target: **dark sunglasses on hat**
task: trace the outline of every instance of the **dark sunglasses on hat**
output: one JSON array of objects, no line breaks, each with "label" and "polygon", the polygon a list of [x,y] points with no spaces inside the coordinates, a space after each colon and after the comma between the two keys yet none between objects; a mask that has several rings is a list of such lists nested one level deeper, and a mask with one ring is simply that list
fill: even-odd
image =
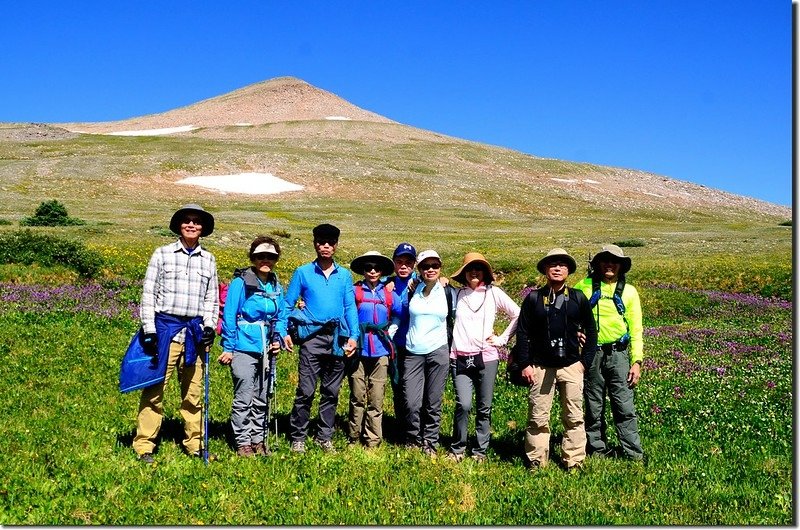
[{"label": "dark sunglasses on hat", "polygon": [[266,252],[261,253],[257,253],[252,255],[252,259],[260,261],[269,260],[275,261],[279,258],[278,254]]}]

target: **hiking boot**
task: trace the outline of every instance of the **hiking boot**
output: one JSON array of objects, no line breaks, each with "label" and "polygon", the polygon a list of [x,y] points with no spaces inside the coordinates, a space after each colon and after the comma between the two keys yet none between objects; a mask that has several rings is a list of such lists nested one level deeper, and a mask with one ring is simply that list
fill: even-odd
[{"label": "hiking boot", "polygon": [[584,470],[584,464],[582,461],[575,464],[566,467],[566,472],[571,474],[580,472]]},{"label": "hiking boot", "polygon": [[537,473],[541,468],[542,470],[542,465],[540,461],[536,460],[534,460],[529,463],[528,467],[528,471],[531,473]]},{"label": "hiking boot", "polygon": [[305,442],[301,440],[296,440],[291,442],[290,451],[296,453],[305,453],[306,451]]},{"label": "hiking boot", "polygon": [[487,456],[483,454],[471,454],[471,459],[477,463],[482,463],[486,462],[487,458]]},{"label": "hiking boot", "polygon": [[431,445],[425,444],[422,448],[422,452],[427,456],[434,458],[436,458],[437,454],[436,448],[435,448]]},{"label": "hiking boot", "polygon": [[257,456],[270,456],[271,452],[266,446],[263,441],[252,445],[251,444],[252,452]]},{"label": "hiking boot", "polygon": [[464,458],[464,453],[460,453],[448,452],[446,456],[447,459],[454,462],[461,462]]},{"label": "hiking boot", "polygon": [[144,454],[137,455],[137,459],[142,462],[148,464],[153,464],[155,461],[152,453],[142,453]]},{"label": "hiking boot", "polygon": [[419,450],[421,446],[418,443],[414,442],[408,442],[403,445],[403,449],[410,450]]},{"label": "hiking boot", "polygon": [[335,453],[336,451],[334,446],[331,440],[320,440],[315,438],[314,441],[322,450],[323,452],[328,453]]},{"label": "hiking boot", "polygon": [[255,456],[252,445],[245,445],[237,448],[237,456],[249,458]]}]

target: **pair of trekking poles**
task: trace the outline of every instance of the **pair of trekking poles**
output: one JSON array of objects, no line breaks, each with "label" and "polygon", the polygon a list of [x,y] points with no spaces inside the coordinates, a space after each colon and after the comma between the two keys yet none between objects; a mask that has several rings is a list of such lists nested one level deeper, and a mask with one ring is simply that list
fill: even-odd
[{"label": "pair of trekking poles", "polygon": [[[266,396],[266,406],[263,437],[266,450],[269,453],[269,426],[272,421],[272,412],[277,403],[276,395],[277,351],[273,351],[266,341],[266,337],[271,337],[271,342],[278,342],[280,350],[288,350],[285,341],[275,329],[275,322],[271,321],[269,325],[269,333],[263,333],[262,327],[264,350],[259,363],[259,369],[262,392],[264,383],[264,374],[268,370]],[[203,432],[202,455],[205,466],[209,461],[208,441],[209,423],[209,398],[210,392],[209,359],[210,347],[206,347],[204,353],[203,378],[204,382],[203,419]],[[275,419],[274,429],[276,440],[278,436],[277,417]],[[268,368],[263,363],[269,362]]]}]

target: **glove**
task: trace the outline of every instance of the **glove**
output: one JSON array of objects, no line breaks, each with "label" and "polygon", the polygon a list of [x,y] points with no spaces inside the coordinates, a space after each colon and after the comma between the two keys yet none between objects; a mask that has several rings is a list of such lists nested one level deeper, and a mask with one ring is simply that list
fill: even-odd
[{"label": "glove", "polygon": [[201,341],[204,346],[209,347],[213,345],[216,335],[215,331],[211,326],[207,326],[203,328],[202,338]]},{"label": "glove", "polygon": [[144,333],[142,340],[142,346],[145,353],[153,357],[158,357],[158,348],[157,333]]}]

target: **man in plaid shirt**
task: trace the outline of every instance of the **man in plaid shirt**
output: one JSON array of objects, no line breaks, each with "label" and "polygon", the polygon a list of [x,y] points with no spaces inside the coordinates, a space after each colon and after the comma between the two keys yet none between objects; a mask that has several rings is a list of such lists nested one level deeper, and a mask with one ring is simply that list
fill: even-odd
[{"label": "man in plaid shirt", "polygon": [[144,281],[140,310],[143,332],[143,345],[146,352],[156,358],[167,355],[166,370],[163,381],[142,390],[137,421],[137,432],[132,446],[141,461],[152,463],[156,440],[162,422],[164,389],[173,372],[177,371],[181,389],[181,414],[185,423],[184,450],[190,455],[201,456],[200,447],[202,434],[203,358],[199,353],[213,344],[219,305],[216,258],[199,244],[199,238],[213,233],[214,217],[197,204],[189,204],[174,213],[169,228],[181,237],[176,242],[157,248],[150,259]]}]

